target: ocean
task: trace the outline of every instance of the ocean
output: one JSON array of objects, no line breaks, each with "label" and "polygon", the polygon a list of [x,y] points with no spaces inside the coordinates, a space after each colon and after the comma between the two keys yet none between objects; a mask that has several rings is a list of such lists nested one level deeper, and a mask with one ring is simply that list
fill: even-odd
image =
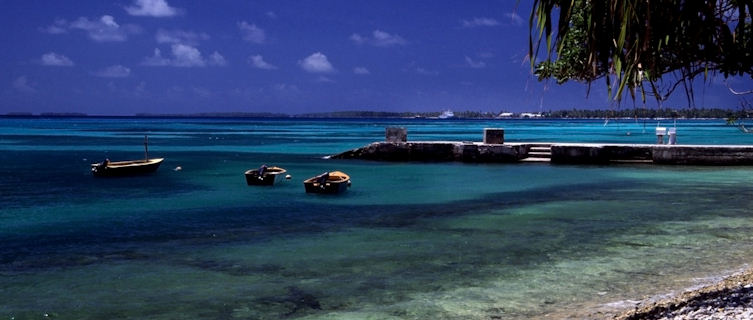
[{"label": "ocean", "polygon": [[[752,144],[753,138],[719,120],[538,120],[318,119],[100,118],[0,118],[0,319],[474,319],[599,318],[632,307],[644,297],[656,297],[699,285],[746,267],[753,255],[753,168],[745,166],[716,167],[631,164],[621,165],[479,164],[443,162],[382,162],[323,159],[329,155],[384,139],[385,126],[407,127],[409,140],[481,141],[484,128],[504,128],[507,142],[574,142],[655,143],[655,126],[677,127],[679,144]],[[167,158],[153,175],[119,178],[94,178],[89,164],[109,158],[113,161],[142,158],[144,134],[149,136],[149,156]],[[352,188],[337,196],[305,194],[302,180],[332,169],[343,171],[352,177]],[[285,167],[293,179],[272,187],[247,187],[242,173],[264,164]]]}]

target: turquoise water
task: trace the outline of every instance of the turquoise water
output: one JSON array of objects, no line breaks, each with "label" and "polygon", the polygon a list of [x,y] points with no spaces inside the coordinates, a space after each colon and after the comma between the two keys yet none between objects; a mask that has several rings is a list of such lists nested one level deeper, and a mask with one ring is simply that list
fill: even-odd
[{"label": "turquoise water", "polygon": [[[383,139],[385,126],[407,126],[410,140],[481,140],[483,127],[505,127],[507,141],[652,143],[655,121],[630,120],[590,121],[507,120],[495,121],[376,120],[319,120],[74,118],[42,119],[0,118],[0,319],[124,319],[455,319],[598,318],[634,305],[633,300],[669,293],[745,267],[753,253],[753,192],[751,167],[686,167],[635,165],[603,166],[570,166],[537,164],[389,163],[325,159],[321,157]],[[150,176],[114,179],[92,178],[88,164],[106,158],[117,160],[142,157],[144,133],[149,135],[151,156],[167,158],[158,172]],[[687,121],[676,122],[680,144],[752,144],[753,138],[719,120]],[[354,186],[341,196],[306,195],[301,180],[330,169],[350,173]],[[294,178],[273,188],[247,187],[242,172],[263,164],[284,166]]]}]

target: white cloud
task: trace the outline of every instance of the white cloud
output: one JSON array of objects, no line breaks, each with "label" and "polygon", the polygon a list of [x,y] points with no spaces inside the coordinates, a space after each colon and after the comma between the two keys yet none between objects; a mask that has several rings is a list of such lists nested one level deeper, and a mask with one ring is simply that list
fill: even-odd
[{"label": "white cloud", "polygon": [[367,68],[363,67],[357,67],[353,69],[354,74],[362,75],[366,75],[370,74],[370,72]]},{"label": "white cloud", "polygon": [[162,66],[185,67],[203,67],[208,65],[213,66],[224,66],[228,64],[225,59],[221,54],[216,51],[210,55],[208,59],[204,59],[201,53],[197,48],[183,44],[173,44],[171,48],[172,57],[166,57],[162,56],[161,51],[156,48],[153,55],[144,59],[141,65],[152,66]]},{"label": "white cloud", "polygon": [[320,52],[316,52],[305,58],[298,63],[305,71],[313,73],[330,73],[336,71],[332,65],[328,60],[326,56]]},{"label": "white cloud", "polygon": [[266,70],[272,70],[277,69],[277,67],[266,62],[261,55],[253,55],[255,56],[250,56],[248,60],[249,63],[256,68]]},{"label": "white cloud", "polygon": [[76,20],[69,23],[64,20],[56,20],[54,24],[41,30],[51,34],[61,34],[66,33],[70,30],[81,30],[87,33],[89,38],[97,42],[119,42],[126,41],[129,34],[136,34],[141,31],[140,27],[131,24],[123,25],[119,25],[111,15],[103,15],[98,19],[90,20],[85,17],[80,17]]},{"label": "white cloud", "polygon": [[367,39],[358,34],[355,33],[350,36],[350,39],[357,44],[362,44],[366,42],[367,40]]},{"label": "white cloud", "polygon": [[467,56],[465,56],[465,60],[469,67],[478,69],[483,68],[487,67],[486,66],[486,63],[483,61],[475,61],[469,57]]},{"label": "white cloud", "polygon": [[265,15],[271,19],[275,19],[277,18],[277,14],[275,12],[271,11],[267,11]]},{"label": "white cloud", "polygon": [[174,66],[181,67],[202,67],[206,65],[206,63],[203,58],[200,52],[197,48],[188,45],[180,44],[176,44],[172,46],[172,52],[174,56],[172,63]]},{"label": "white cloud", "polygon": [[154,53],[151,57],[147,57],[142,63],[143,65],[152,66],[168,66],[171,64],[170,59],[169,59],[162,57],[161,52],[158,48],[154,48]]},{"label": "white cloud", "polygon": [[516,26],[520,26],[524,25],[525,21],[523,18],[516,13],[514,12],[510,13],[504,14],[505,17],[509,19],[512,25]]},{"label": "white cloud", "polygon": [[266,40],[266,35],[264,30],[258,27],[254,24],[250,24],[245,21],[242,21],[237,24],[241,32],[243,39],[250,42],[258,44],[263,44]]},{"label": "white cloud", "polygon": [[29,83],[27,77],[25,76],[21,76],[12,81],[12,87],[16,90],[20,92],[27,93],[32,93],[36,92],[36,90],[33,86],[33,85]]},{"label": "white cloud", "polygon": [[73,66],[74,64],[72,60],[65,56],[52,52],[50,52],[42,55],[41,60],[42,65],[49,66]]},{"label": "white cloud", "polygon": [[491,27],[499,25],[499,23],[496,19],[490,18],[481,17],[481,18],[477,17],[470,20],[463,20],[462,22],[462,26],[466,28],[483,27]]},{"label": "white cloud", "polygon": [[169,30],[159,29],[155,35],[155,38],[158,43],[166,43],[175,44],[180,43],[195,46],[199,45],[199,42],[205,40],[209,40],[210,36],[205,33],[198,33],[190,31],[178,30]]},{"label": "white cloud", "polygon": [[40,31],[51,34],[63,34],[68,32],[68,23],[66,20],[62,19],[56,19],[53,24],[47,27],[41,28],[40,27]]},{"label": "white cloud", "polygon": [[418,66],[415,70],[417,74],[431,76],[435,76],[439,75],[439,72],[434,70],[429,70],[419,67]]},{"label": "white cloud", "polygon": [[319,76],[316,80],[316,82],[323,83],[334,83],[335,81],[328,77],[321,75],[323,76]]},{"label": "white cloud", "polygon": [[228,65],[226,60],[219,52],[215,51],[210,55],[208,59],[208,63],[209,65],[220,66],[224,66]]},{"label": "white cloud", "polygon": [[95,76],[109,78],[122,78],[130,76],[131,70],[125,66],[119,65],[113,65],[108,67],[107,67],[98,71],[94,73]]},{"label": "white cloud", "polygon": [[131,69],[121,65],[113,65],[99,70],[93,73],[95,76],[109,78],[122,78],[130,76],[131,72]]},{"label": "white cloud", "polygon": [[131,15],[138,16],[167,17],[174,16],[180,13],[179,9],[172,7],[164,0],[135,0],[132,6],[126,7],[125,10]]},{"label": "white cloud", "polygon": [[407,43],[403,38],[398,35],[392,35],[388,33],[378,30],[373,31],[373,44],[376,46],[382,46],[403,45]]},{"label": "white cloud", "polygon": [[394,34],[390,34],[386,32],[379,30],[374,30],[371,37],[365,36],[355,33],[350,36],[351,41],[357,44],[369,44],[375,46],[382,47],[386,47],[400,45],[406,45],[407,41],[399,35]]}]

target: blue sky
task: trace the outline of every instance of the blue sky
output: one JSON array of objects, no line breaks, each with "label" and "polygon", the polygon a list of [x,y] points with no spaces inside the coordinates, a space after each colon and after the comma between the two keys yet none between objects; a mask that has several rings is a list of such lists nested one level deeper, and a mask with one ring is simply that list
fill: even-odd
[{"label": "blue sky", "polygon": [[[529,63],[525,59],[528,46],[528,17],[531,1],[431,1],[427,0],[257,1],[228,0],[206,1],[159,0],[77,1],[1,0],[0,5],[0,44],[0,112],[80,112],[105,115],[130,115],[136,113],[259,112],[301,113],[344,110],[423,111],[456,110],[532,112],[558,109],[615,107],[607,98],[602,81],[594,83],[587,98],[585,85],[576,83],[559,86],[552,82],[539,82],[531,75]],[[730,94],[720,78],[696,86],[696,106],[737,108],[740,99]],[[753,83],[749,77],[728,80],[738,90],[751,90]],[[687,106],[684,93],[678,92],[665,106]],[[634,105],[627,99],[622,108]]]}]

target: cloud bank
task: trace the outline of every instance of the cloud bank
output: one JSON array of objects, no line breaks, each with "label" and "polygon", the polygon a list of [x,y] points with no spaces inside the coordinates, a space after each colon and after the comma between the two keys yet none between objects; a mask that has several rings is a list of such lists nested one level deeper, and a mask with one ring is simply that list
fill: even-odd
[{"label": "cloud bank", "polygon": [[206,60],[202,55],[200,51],[196,48],[185,44],[173,44],[171,48],[172,57],[168,57],[162,56],[161,49],[155,48],[153,55],[144,59],[141,65],[152,66],[192,67],[219,66],[223,66],[227,65],[227,62],[221,54],[215,51]]},{"label": "cloud bank", "polygon": [[118,24],[112,16],[108,15],[104,15],[97,19],[91,19],[84,17],[79,17],[76,21],[69,22],[63,19],[59,19],[49,26],[40,30],[50,34],[63,34],[68,32],[68,30],[80,30],[85,32],[92,41],[99,42],[119,42],[126,41],[131,34],[137,34],[141,32],[141,28],[133,24],[122,25]]},{"label": "cloud bank", "polygon": [[194,46],[198,46],[201,41],[209,40],[210,36],[205,33],[198,33],[190,31],[178,30],[171,30],[159,29],[155,35],[155,40],[159,43],[179,44],[178,43]]}]

